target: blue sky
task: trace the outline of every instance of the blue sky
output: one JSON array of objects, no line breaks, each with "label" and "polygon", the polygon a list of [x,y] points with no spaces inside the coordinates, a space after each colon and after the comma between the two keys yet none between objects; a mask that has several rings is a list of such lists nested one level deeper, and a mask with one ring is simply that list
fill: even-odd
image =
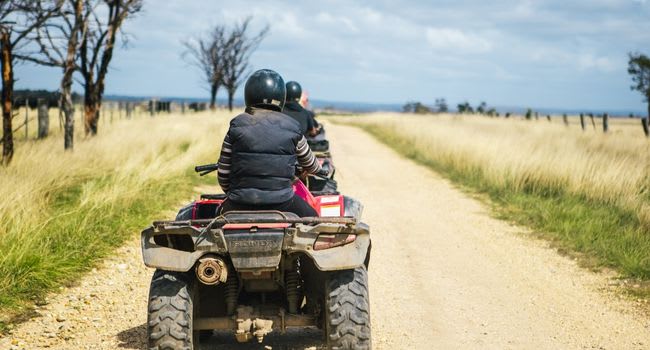
[{"label": "blue sky", "polygon": [[[474,104],[485,100],[491,105],[572,108],[646,110],[641,95],[629,89],[631,82],[626,70],[628,51],[640,51],[650,55],[650,0],[510,1],[501,0],[375,1],[334,0],[328,1],[227,1],[187,0],[162,1],[145,0],[144,12],[126,24],[125,28],[131,35],[129,47],[116,52],[106,87],[106,94],[196,97],[208,96],[198,72],[181,58],[182,39],[203,33],[216,23],[232,23],[252,14],[254,30],[269,24],[272,29],[252,58],[253,68],[273,68],[287,80],[298,80],[314,99],[384,103],[401,103],[410,99],[430,103],[439,97],[445,97],[452,104],[467,100]],[[42,88],[57,89],[60,71],[25,64],[16,68],[17,88]]]}]

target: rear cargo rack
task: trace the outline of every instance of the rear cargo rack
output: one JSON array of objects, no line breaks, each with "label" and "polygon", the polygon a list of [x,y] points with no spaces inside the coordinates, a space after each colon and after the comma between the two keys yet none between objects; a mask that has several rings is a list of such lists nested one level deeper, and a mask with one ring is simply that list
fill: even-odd
[{"label": "rear cargo rack", "polygon": [[227,224],[252,223],[258,223],[262,224],[271,223],[307,224],[318,224],[327,223],[353,225],[359,222],[353,217],[313,217],[291,218],[248,218],[226,219],[222,217],[220,217],[213,219],[201,219],[193,220],[171,221],[153,221],[153,227],[170,226],[197,226],[201,227],[210,225],[214,227]]}]

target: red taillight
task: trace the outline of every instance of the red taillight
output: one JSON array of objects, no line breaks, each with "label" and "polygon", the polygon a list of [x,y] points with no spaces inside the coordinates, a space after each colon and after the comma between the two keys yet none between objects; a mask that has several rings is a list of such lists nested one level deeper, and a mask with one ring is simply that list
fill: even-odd
[{"label": "red taillight", "polygon": [[356,235],[350,234],[320,234],[314,244],[314,250],[322,250],[340,246],[354,242],[356,238]]}]

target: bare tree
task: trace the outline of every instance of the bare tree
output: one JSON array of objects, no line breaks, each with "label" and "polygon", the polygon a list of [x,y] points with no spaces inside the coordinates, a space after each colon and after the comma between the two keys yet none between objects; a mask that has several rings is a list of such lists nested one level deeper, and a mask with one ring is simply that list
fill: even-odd
[{"label": "bare tree", "polygon": [[126,19],[141,11],[143,0],[85,0],[86,2],[98,4],[105,6],[101,11],[94,10],[89,13],[86,32],[81,41],[79,56],[79,68],[83,78],[84,94],[84,127],[86,135],[96,135],[105,85],[105,80],[112,57],[116,41],[122,25]]},{"label": "bare tree", "polygon": [[60,116],[64,121],[64,149],[73,149],[74,123],[74,108],[72,100],[72,92],[73,74],[78,68],[76,61],[81,41],[85,33],[89,16],[93,9],[86,0],[64,0],[53,18],[42,26],[36,29],[32,35],[33,41],[37,44],[34,52],[30,52],[19,56],[21,59],[42,65],[61,68],[63,73],[60,85],[61,94],[59,103],[60,107]]},{"label": "bare tree", "polygon": [[182,55],[188,62],[198,68],[202,73],[204,81],[208,85],[210,93],[210,109],[216,108],[216,97],[223,80],[223,76],[224,66],[222,57],[223,57],[225,45],[225,27],[217,24],[209,33],[206,38],[197,37],[192,40],[182,41],[185,50]]},{"label": "bare tree", "polygon": [[259,45],[270,29],[267,25],[259,33],[251,37],[248,32],[252,17],[248,17],[243,21],[236,25],[227,37],[225,44],[223,57],[224,61],[223,84],[227,91],[228,95],[228,107],[231,112],[233,108],[233,104],[234,94],[248,72],[249,68],[249,60],[251,55]]},{"label": "bare tree", "polygon": [[12,121],[14,76],[13,71],[15,60],[15,54],[26,46],[29,41],[28,35],[50,18],[60,4],[60,1],[52,1],[48,3],[48,8],[44,11],[39,11],[43,6],[35,6],[41,2],[25,0],[1,0],[0,5],[0,56],[2,79],[2,94],[3,142],[2,163],[6,165],[10,163],[13,157],[14,151]]}]

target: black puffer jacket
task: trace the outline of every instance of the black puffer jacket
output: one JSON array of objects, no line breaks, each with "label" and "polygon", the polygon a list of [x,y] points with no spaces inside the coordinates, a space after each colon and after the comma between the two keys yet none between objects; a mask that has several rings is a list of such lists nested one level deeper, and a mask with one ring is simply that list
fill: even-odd
[{"label": "black puffer jacket", "polygon": [[282,203],[291,199],[293,195],[292,180],[295,174],[296,156],[296,146],[303,136],[298,123],[294,120],[281,113],[268,110],[252,108],[234,118],[231,122],[228,134],[232,149],[232,167],[230,175],[230,190],[228,196],[230,200],[239,203],[257,205]]},{"label": "black puffer jacket", "polygon": [[286,114],[294,119],[299,122],[301,131],[303,135],[307,135],[310,130],[315,127],[313,118],[309,111],[305,110],[298,102],[294,101],[287,101],[283,109],[282,113]]}]

